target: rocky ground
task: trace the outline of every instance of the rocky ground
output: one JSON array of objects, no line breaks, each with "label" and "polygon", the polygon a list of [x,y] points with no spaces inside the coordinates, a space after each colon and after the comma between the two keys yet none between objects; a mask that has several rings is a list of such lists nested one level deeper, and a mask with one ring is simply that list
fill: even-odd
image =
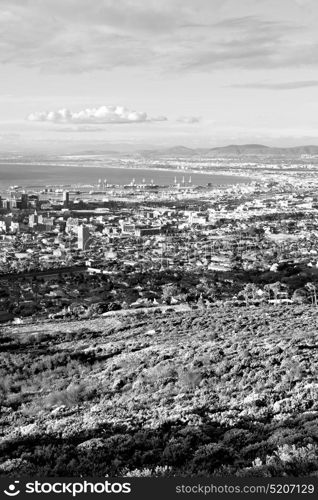
[{"label": "rocky ground", "polygon": [[95,475],[203,474],[261,476],[318,474],[318,310],[312,307],[268,307],[217,308],[206,311],[144,315],[69,322],[53,322],[40,325],[3,326],[0,336],[0,474]]}]

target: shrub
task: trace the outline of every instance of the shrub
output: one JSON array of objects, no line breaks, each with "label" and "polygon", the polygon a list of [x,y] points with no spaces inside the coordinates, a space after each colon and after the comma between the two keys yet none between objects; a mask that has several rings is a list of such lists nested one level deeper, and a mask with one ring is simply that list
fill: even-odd
[{"label": "shrub", "polygon": [[277,451],[274,454],[276,458],[280,461],[284,463],[303,462],[312,462],[318,460],[318,445],[309,444],[306,446],[297,448],[295,445],[284,444],[284,445],[278,447]]},{"label": "shrub", "polygon": [[178,378],[180,383],[183,388],[188,389],[194,389],[199,385],[202,380],[202,374],[198,371],[193,370],[189,370],[183,369],[185,370],[180,370],[178,373]]},{"label": "shrub", "polygon": [[127,469],[123,469],[121,473],[121,476],[128,477],[160,477],[167,476],[171,474],[171,467],[167,466],[155,466],[157,467],[151,469],[149,468],[135,469],[131,470]]},{"label": "shrub", "polygon": [[55,392],[49,395],[46,401],[46,405],[49,407],[58,406],[62,406],[71,407],[93,398],[96,394],[96,389],[88,387],[84,384],[70,385],[66,390],[60,391]]},{"label": "shrub", "polygon": [[205,473],[211,473],[215,468],[220,467],[223,463],[227,463],[233,461],[233,453],[231,449],[219,443],[210,443],[199,447],[195,452],[192,465],[194,471],[201,471]]}]

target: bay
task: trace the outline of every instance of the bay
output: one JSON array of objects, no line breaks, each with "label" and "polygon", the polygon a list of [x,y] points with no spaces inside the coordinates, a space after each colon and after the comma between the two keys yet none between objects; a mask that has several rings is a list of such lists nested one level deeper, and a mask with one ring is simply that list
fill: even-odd
[{"label": "bay", "polygon": [[100,178],[103,182],[105,178],[109,184],[114,184],[121,185],[128,184],[134,180],[138,184],[144,181],[148,184],[153,183],[159,185],[170,185],[174,183],[176,178],[177,183],[183,183],[183,179],[186,185],[191,180],[192,184],[197,185],[206,186],[209,182],[213,185],[230,185],[250,182],[251,178],[242,176],[202,173],[193,173],[181,170],[176,171],[168,169],[140,168],[107,167],[81,166],[74,166],[20,163],[13,163],[0,163],[0,189],[6,189],[12,185],[18,185],[24,187],[55,185],[72,185],[89,184],[93,186],[97,185]]}]

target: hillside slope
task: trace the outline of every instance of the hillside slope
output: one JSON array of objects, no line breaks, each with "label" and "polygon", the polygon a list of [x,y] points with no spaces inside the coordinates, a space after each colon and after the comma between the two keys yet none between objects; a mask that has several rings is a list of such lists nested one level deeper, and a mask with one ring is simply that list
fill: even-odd
[{"label": "hillside slope", "polygon": [[136,318],[104,319],[5,327],[1,333],[0,397],[1,407],[0,430],[0,475],[21,473],[65,476],[119,474],[143,474],[144,470],[162,466],[165,473],[177,474],[262,475],[306,475],[318,472],[318,313],[316,309],[304,306],[296,308],[280,307],[217,309],[190,313],[140,316]]}]

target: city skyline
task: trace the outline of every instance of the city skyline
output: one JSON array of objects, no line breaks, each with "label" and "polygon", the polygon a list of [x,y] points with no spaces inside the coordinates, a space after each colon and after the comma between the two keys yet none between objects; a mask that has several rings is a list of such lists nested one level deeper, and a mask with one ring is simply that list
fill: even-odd
[{"label": "city skyline", "polygon": [[304,144],[317,144],[317,115],[318,61],[315,56],[318,40],[315,27],[318,16],[318,5],[312,0],[289,0],[258,2],[254,0],[216,0],[210,1],[198,0],[151,2],[102,0],[93,4],[85,0],[47,1],[40,3],[35,0],[23,2],[2,0],[0,6],[0,61],[3,78],[0,87],[0,142],[2,150],[69,151],[88,149],[129,149],[147,147],[165,147],[179,144],[191,147],[210,147],[236,143],[256,142],[276,146],[294,146]]}]

